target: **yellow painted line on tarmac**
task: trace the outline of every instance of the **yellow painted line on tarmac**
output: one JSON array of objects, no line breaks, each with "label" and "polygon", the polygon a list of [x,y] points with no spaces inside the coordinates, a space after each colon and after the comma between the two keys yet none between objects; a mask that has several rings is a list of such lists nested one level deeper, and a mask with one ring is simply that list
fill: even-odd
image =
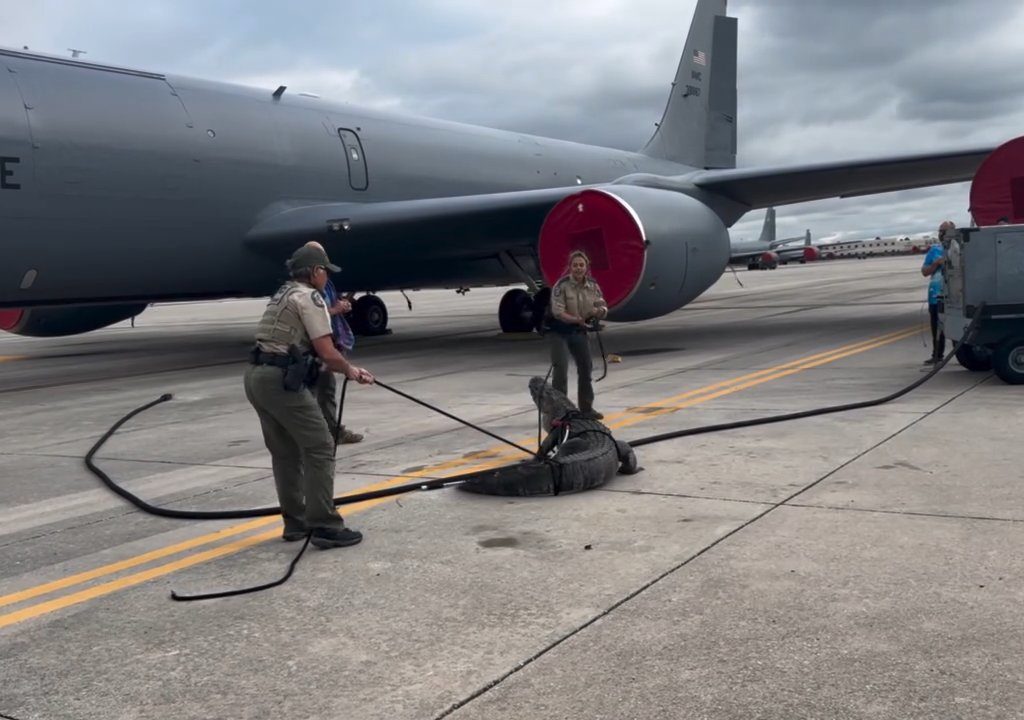
[{"label": "yellow painted line on tarmac", "polygon": [[[204,545],[219,541],[276,523],[281,524],[280,515],[274,515],[255,519],[227,528],[203,535],[172,545],[60,579],[6,595],[0,596],[0,607],[25,601],[43,595],[152,562]],[[457,467],[465,463],[463,459],[440,464],[434,467],[372,484],[346,494],[352,494],[372,491],[407,482],[416,478]],[[280,532],[279,526],[274,532]]]},{"label": "yellow painted line on tarmac", "polygon": [[273,520],[281,521],[278,515],[270,518],[262,518],[152,551],[140,555],[23,590],[0,597],[0,607],[28,600],[33,598],[144,564],[218,540],[237,535],[264,525]]},{"label": "yellow painted line on tarmac", "polygon": [[[52,612],[115,592],[179,570],[240,551],[279,536],[280,528],[275,528],[222,545],[120,578],[0,616],[0,628],[48,613]],[[392,499],[390,498],[380,498],[353,504],[345,514],[354,514]],[[276,516],[265,520],[280,521]]]},{"label": "yellow painted line on tarmac", "polygon": [[14,361],[19,360],[24,360],[28,356],[24,356],[14,355],[6,356],[0,355],[0,362]]},{"label": "yellow painted line on tarmac", "polygon": [[689,394],[685,394],[663,401],[615,414],[615,420],[606,424],[609,429],[616,429],[633,425],[651,418],[670,413],[753,387],[760,384],[792,375],[854,355],[878,348],[912,336],[920,332],[917,327],[851,349],[818,357],[812,356],[783,369],[773,368],[749,379],[739,378],[733,384],[708,392],[701,392],[697,396],[686,399]]},{"label": "yellow painted line on tarmac", "polygon": [[[279,536],[280,516],[257,519],[91,570],[0,597],[0,607],[20,602],[86,582],[273,524],[274,528],[63,596],[0,615],[1,628],[100,597],[182,569],[232,554]],[[607,426],[612,429],[624,427],[746,389],[880,347],[914,335],[920,329],[915,327],[851,344],[713,384],[608,416]],[[497,467],[523,454],[498,446],[395,477],[353,490],[345,495],[368,492],[406,483],[417,477],[432,476],[455,469],[470,472]],[[377,506],[393,498],[387,497],[356,503],[343,509],[346,516]]]},{"label": "yellow painted line on tarmac", "polygon": [[[154,567],[53,599],[0,615],[0,629],[36,617],[113,593],[174,572],[221,557],[232,554],[275,538],[280,538],[281,526],[262,532]],[[350,516],[394,499],[393,497],[383,497],[352,504],[346,507],[344,514]],[[353,494],[381,489],[389,485],[400,484],[408,480],[408,475],[400,478],[394,478],[361,488],[348,494]],[[246,530],[280,521],[278,515],[243,524]],[[469,471],[483,470],[506,464],[503,458],[472,466]]]}]

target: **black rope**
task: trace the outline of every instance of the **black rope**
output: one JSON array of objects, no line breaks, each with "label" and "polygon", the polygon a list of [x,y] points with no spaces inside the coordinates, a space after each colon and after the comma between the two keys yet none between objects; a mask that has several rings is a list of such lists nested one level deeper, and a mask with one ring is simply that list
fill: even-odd
[{"label": "black rope", "polygon": [[[157,516],[189,520],[241,519],[281,515],[280,506],[240,510],[200,511],[171,509],[150,504],[114,482],[105,471],[95,463],[94,457],[107,440],[131,419],[143,412],[157,405],[171,400],[173,396],[168,393],[128,413],[107,430],[90,449],[85,458],[85,464],[109,489],[141,510]],[[388,488],[335,498],[332,503],[336,506],[350,504],[417,491],[428,491],[465,483],[481,473],[475,472],[452,477],[401,485]],[[291,562],[284,576],[270,583],[229,591],[191,595],[181,595],[172,589],[171,598],[177,601],[192,601],[227,597],[256,592],[281,585],[288,580],[310,543],[312,533],[308,533],[302,547]],[[383,387],[417,402],[493,437],[504,440],[496,435],[443,411],[378,382]],[[335,456],[343,411],[348,378],[343,383],[339,402],[335,432]],[[506,441],[531,455],[525,448]]]},{"label": "black rope", "polygon": [[[114,483],[106,473],[93,462],[93,457],[107,440],[129,420],[140,413],[172,398],[169,393],[132,411],[115,423],[90,449],[85,458],[86,465],[111,490],[145,512],[159,516],[183,519],[240,519],[281,515],[281,507],[267,507],[258,509],[206,511],[176,510],[152,505]],[[635,447],[671,439],[758,425],[774,423],[884,404],[907,394],[926,382],[945,366],[955,354],[954,349],[926,375],[902,389],[878,399],[811,410],[693,428],[639,438],[628,443]],[[394,486],[388,488],[334,498],[335,507],[417,491],[428,491],[465,483],[477,473],[468,473],[443,478]],[[437,410],[443,414],[522,450],[532,456],[530,452],[512,442],[443,411]],[[980,310],[965,335],[963,343],[969,344],[981,315]],[[433,409],[434,407],[376,381],[378,385]]]},{"label": "black rope", "polygon": [[334,456],[336,457],[338,442],[339,444],[340,433],[342,425],[342,416],[346,391],[349,377],[345,376],[342,386],[334,430]]},{"label": "black rope", "polygon": [[445,411],[437,407],[403,392],[384,383],[379,380],[375,380],[374,384],[411,401],[415,403],[428,408],[436,412],[515,448],[532,457],[534,453],[526,448],[514,442]]},{"label": "black rope", "polygon": [[739,278],[737,272],[735,268],[732,264],[727,264],[727,266],[732,272],[737,282],[741,288],[745,287]]},{"label": "black rope", "polygon": [[[90,449],[85,458],[85,464],[108,488],[140,509],[153,515],[182,519],[234,519],[263,517],[282,514],[280,506],[243,510],[198,511],[170,509],[152,505],[115,483],[92,459],[111,436],[133,417],[157,405],[172,399],[172,394],[165,394],[131,411],[115,423]],[[692,428],[640,438],[628,443],[633,447],[689,436],[793,420],[880,405],[896,399],[918,388],[937,374],[956,354],[956,344],[953,349],[922,378],[895,392],[877,399],[810,410]],[[332,503],[337,506],[419,491],[428,491],[463,484],[480,475],[495,470],[491,469],[437,479],[407,484],[335,498]],[[312,535],[311,531],[306,536],[303,546],[293,559],[285,575],[276,581],[243,589],[193,595],[180,595],[172,590],[170,595],[176,602],[228,597],[260,591],[281,585],[289,579],[308,546]],[[383,383],[378,380],[375,384],[523,451],[530,456],[534,454],[517,444]],[[970,344],[976,332],[976,327],[984,311],[982,303],[964,335],[962,344]],[[348,379],[342,385],[336,427],[340,428]],[[612,434],[598,429],[587,429],[586,433]]]},{"label": "black rope", "polygon": [[[542,431],[542,412],[541,405],[537,402],[537,445],[538,449],[535,457],[540,458],[541,457]],[[553,362],[549,367],[544,379],[545,385],[553,372]]]},{"label": "black rope", "polygon": [[596,336],[603,363],[603,372],[600,378],[599,377],[594,383],[601,382],[607,376],[608,368],[608,362],[600,330],[596,324],[594,325],[593,332]]},{"label": "black rope", "polygon": [[[121,419],[96,442],[86,456],[86,465],[108,488],[144,512],[158,516],[179,519],[202,520],[243,519],[281,515],[281,508],[276,506],[253,509],[206,511],[178,510],[153,505],[133,494],[114,482],[93,460],[96,453],[113,434],[131,418],[146,410],[171,399],[171,395],[167,394],[132,411]],[[463,483],[470,478],[475,477],[478,473],[465,474],[394,486],[380,490],[370,491],[334,498],[333,505],[338,506],[358,503],[419,490],[432,490]]]}]

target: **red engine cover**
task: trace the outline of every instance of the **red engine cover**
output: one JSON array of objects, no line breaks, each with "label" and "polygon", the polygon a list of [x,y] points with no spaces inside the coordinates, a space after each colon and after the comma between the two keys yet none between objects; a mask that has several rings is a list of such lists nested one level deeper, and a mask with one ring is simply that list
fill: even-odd
[{"label": "red engine cover", "polygon": [[812,246],[805,246],[803,250],[803,257],[805,261],[814,261],[820,259],[820,253],[818,249]]},{"label": "red engine cover", "polygon": [[20,309],[4,309],[0,311],[0,330],[9,331],[16,327],[21,320],[24,311]]},{"label": "red engine cover", "polygon": [[548,286],[552,286],[568,272],[568,255],[575,250],[583,250],[591,260],[591,273],[600,286],[610,308],[614,308],[633,293],[643,274],[645,261],[645,240],[642,225],[630,207],[617,196],[598,190],[588,189],[567,197],[557,203],[548,214],[540,230],[538,249],[541,271]]},{"label": "red engine cover", "polygon": [[776,262],[779,260],[779,256],[776,252],[770,251],[765,251],[761,256],[761,261],[766,264]]},{"label": "red engine cover", "polygon": [[974,176],[970,191],[970,211],[978,226],[995,225],[1004,216],[1010,223],[1024,223],[1024,137],[1019,137],[998,147],[984,160]]}]

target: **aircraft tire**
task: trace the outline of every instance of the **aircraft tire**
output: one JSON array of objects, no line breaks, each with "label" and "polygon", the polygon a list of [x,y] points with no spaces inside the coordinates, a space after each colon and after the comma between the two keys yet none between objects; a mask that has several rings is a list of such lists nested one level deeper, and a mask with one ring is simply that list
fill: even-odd
[{"label": "aircraft tire", "polygon": [[363,336],[373,336],[387,334],[388,314],[385,303],[377,296],[368,294],[357,299],[353,306],[350,321],[353,331],[357,334]]},{"label": "aircraft tire", "polygon": [[506,292],[499,303],[499,322],[502,331],[506,333],[516,333],[531,332],[533,328],[533,300],[525,289],[515,288]]}]

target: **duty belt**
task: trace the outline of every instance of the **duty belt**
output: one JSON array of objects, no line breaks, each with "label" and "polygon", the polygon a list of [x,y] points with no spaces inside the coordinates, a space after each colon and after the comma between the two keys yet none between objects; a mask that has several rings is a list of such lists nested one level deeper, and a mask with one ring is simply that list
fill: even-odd
[{"label": "duty belt", "polygon": [[269,365],[284,368],[289,367],[293,361],[291,357],[287,354],[267,353],[255,348],[250,354],[250,360],[253,365]]}]

